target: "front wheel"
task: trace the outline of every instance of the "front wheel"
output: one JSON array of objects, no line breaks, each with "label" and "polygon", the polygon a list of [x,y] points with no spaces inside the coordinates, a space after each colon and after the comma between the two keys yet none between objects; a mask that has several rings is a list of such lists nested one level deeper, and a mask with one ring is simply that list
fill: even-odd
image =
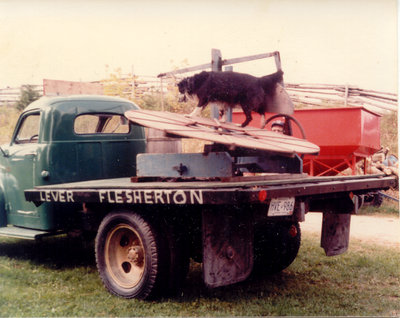
[{"label": "front wheel", "polygon": [[157,234],[151,224],[146,221],[142,216],[131,212],[116,212],[108,215],[104,218],[99,228],[95,243],[97,265],[100,276],[106,288],[113,294],[126,298],[132,298],[145,299],[156,291],[162,277],[161,268],[161,249],[158,241]]}]

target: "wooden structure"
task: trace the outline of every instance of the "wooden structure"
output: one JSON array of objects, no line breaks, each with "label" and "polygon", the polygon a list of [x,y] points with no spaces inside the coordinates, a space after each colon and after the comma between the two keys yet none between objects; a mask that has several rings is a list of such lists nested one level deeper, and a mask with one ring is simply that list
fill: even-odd
[{"label": "wooden structure", "polygon": [[296,154],[317,154],[319,151],[319,147],[312,143],[305,140],[280,134],[263,129],[259,129],[251,127],[241,127],[232,123],[223,123],[210,119],[198,117],[191,118],[181,114],[144,110],[133,110],[125,113],[125,116],[131,121],[143,126],[162,130],[171,135],[174,135],[204,140],[226,145],[229,147],[241,147],[268,151],[293,156]]},{"label": "wooden structure", "polygon": [[43,95],[48,96],[71,95],[77,95],[81,94],[92,95],[103,95],[103,88],[100,83],[78,82],[71,81],[55,80],[43,79]]}]

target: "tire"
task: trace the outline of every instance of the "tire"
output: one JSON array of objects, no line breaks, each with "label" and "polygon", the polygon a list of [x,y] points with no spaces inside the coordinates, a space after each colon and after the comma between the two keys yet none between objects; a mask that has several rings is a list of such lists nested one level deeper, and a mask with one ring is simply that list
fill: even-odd
[{"label": "tire", "polygon": [[383,201],[383,196],[381,193],[377,192],[371,192],[364,195],[364,201],[365,205],[371,205],[375,207],[379,207],[382,205]]},{"label": "tire", "polygon": [[104,285],[112,294],[126,298],[131,298],[144,299],[157,294],[166,278],[166,272],[163,266],[165,258],[162,253],[163,249],[154,227],[141,216],[132,212],[114,212],[107,215],[102,221],[97,234],[95,244],[97,268]]},{"label": "tire", "polygon": [[285,222],[280,222],[268,223],[255,227],[254,248],[254,263],[256,272],[267,274],[271,274],[279,272],[288,267],[293,262],[297,255],[300,247],[301,237],[300,227],[298,222]]},{"label": "tire", "polygon": [[383,201],[383,195],[381,193],[377,192],[378,193],[375,193],[373,197],[372,204],[375,207],[380,207],[382,205]]}]

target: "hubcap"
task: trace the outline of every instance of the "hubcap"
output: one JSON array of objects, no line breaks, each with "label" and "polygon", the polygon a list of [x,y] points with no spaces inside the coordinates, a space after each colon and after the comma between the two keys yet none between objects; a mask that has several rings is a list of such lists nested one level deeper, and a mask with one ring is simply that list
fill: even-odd
[{"label": "hubcap", "polygon": [[134,288],[139,282],[143,275],[145,267],[144,247],[139,235],[132,227],[126,224],[119,224],[107,235],[105,247],[105,258],[107,269],[114,281],[120,286],[124,288]]}]

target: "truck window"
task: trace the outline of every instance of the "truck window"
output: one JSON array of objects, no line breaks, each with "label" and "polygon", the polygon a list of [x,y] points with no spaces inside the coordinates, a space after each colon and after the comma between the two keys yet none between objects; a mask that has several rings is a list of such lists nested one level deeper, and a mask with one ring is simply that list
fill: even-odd
[{"label": "truck window", "polygon": [[85,114],[77,117],[74,122],[74,132],[77,134],[127,134],[130,130],[129,125],[129,121],[124,117],[120,115],[108,114]]},{"label": "truck window", "polygon": [[40,115],[41,114],[37,113],[36,114],[32,114],[25,117],[22,121],[18,129],[18,131],[15,138],[15,143],[36,143],[38,142],[38,138],[40,121]]}]

